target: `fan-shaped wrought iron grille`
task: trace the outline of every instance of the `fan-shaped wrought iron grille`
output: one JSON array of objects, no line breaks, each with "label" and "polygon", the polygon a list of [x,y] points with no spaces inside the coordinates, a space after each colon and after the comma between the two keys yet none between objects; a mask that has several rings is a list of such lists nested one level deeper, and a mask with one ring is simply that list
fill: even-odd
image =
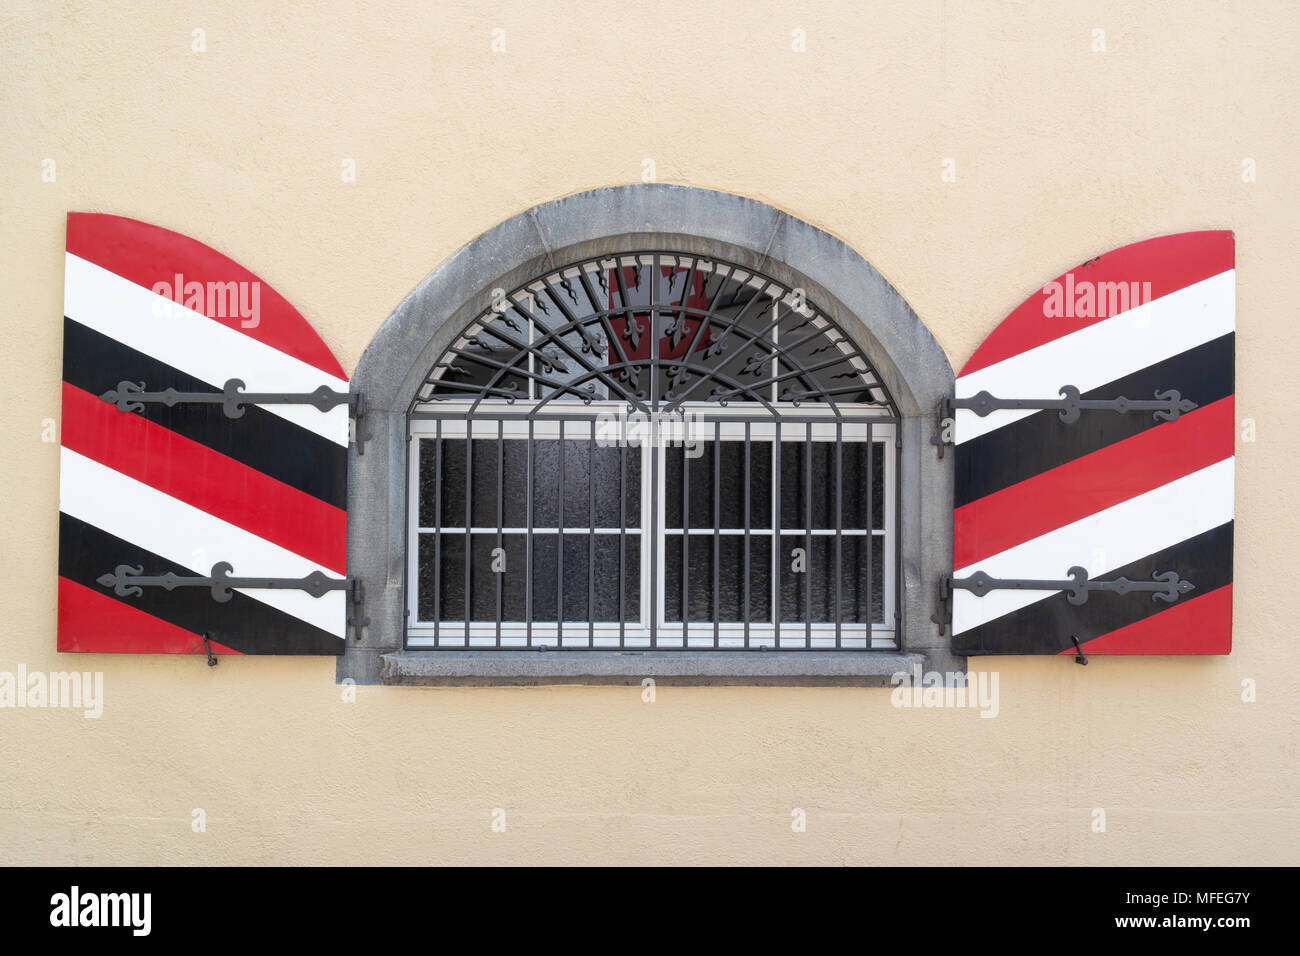
[{"label": "fan-shaped wrought iron grille", "polygon": [[497,289],[490,307],[459,336],[432,369],[411,402],[410,535],[407,575],[409,646],[507,648],[835,649],[894,646],[896,595],[894,516],[897,414],[886,388],[860,349],[802,293],[753,270],[714,259],[654,251],[597,257],[552,271],[509,292]]}]

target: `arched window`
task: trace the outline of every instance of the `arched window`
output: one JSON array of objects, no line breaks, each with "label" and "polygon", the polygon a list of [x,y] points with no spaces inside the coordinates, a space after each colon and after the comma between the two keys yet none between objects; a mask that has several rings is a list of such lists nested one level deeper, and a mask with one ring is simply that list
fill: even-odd
[{"label": "arched window", "polygon": [[495,294],[432,367],[409,405],[408,648],[705,649],[859,650],[896,647],[896,407],[862,350],[800,290],[735,263],[690,254],[650,251],[587,257]]},{"label": "arched window", "polygon": [[898,670],[953,668],[949,640],[932,621],[937,580],[952,569],[952,459],[932,447],[938,403],[953,390],[952,370],[941,348],[888,281],[844,242],[768,205],[727,193],[665,184],[637,184],[579,193],[529,209],[482,234],[438,266],[385,321],[352,375],[366,408],[348,461],[348,570],[365,588],[365,618],[339,662],[339,679],[401,683],[641,682],[886,683]]}]

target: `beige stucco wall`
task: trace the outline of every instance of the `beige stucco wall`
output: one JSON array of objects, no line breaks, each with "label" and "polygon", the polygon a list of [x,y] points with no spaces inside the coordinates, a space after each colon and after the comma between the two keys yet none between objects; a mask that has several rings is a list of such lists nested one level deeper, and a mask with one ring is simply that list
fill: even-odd
[{"label": "beige stucco wall", "polygon": [[[1,408],[0,670],[102,670],[106,705],[98,721],[67,710],[0,710],[0,863],[417,862],[1300,863],[1294,569],[1297,563],[1295,227],[1300,138],[1294,116],[1300,13],[1292,3],[1025,3],[759,4],[714,3],[295,5],[134,0],[117,8],[7,1],[0,19],[0,234],[6,399]],[[1194,659],[998,659],[1001,714],[891,708],[888,689],[661,687],[653,704],[636,688],[445,689],[364,687],[343,703],[331,659],[223,659],[59,655],[54,653],[58,445],[41,442],[42,419],[58,418],[64,214],[71,209],[120,213],[190,234],[251,267],[309,317],[349,371],[391,308],[456,247],[518,210],[584,188],[641,180],[646,157],[660,178],[758,197],[845,239],[898,287],[959,367],[998,320],[1040,284],[1090,256],[1144,237],[1199,228],[1234,228],[1238,255],[1238,416],[1255,419],[1258,441],[1238,444],[1235,648],[1231,656]],[[791,832],[791,808],[807,810],[807,833]],[[807,31],[807,53],[791,51],[792,29]],[[356,184],[341,182],[342,159],[356,160]],[[492,28],[506,29],[506,52],[491,52]],[[957,182],[940,181],[942,159],[955,159]],[[206,53],[191,53],[193,29],[206,30]],[[1107,832],[1092,832],[1093,808],[1106,809]],[[1242,182],[1243,158],[1256,160],[1258,181]],[[1246,678],[1257,681],[1258,702],[1240,700]],[[490,829],[496,807],[507,810],[506,833]],[[191,831],[193,809],[207,812],[206,833]],[[44,159],[56,160],[57,181],[41,182]],[[1092,52],[1093,28],[1105,30],[1106,52]]]}]

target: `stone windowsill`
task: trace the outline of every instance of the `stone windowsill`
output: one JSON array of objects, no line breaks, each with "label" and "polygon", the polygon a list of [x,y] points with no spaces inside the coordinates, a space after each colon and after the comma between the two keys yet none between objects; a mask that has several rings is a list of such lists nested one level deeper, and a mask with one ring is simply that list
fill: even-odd
[{"label": "stone windowsill", "polygon": [[892,651],[565,651],[548,650],[430,651],[406,650],[382,655],[382,683],[393,685],[436,685],[483,686],[561,684],[639,684],[647,677],[664,684],[826,686],[889,686],[891,675],[925,665],[925,655]]}]

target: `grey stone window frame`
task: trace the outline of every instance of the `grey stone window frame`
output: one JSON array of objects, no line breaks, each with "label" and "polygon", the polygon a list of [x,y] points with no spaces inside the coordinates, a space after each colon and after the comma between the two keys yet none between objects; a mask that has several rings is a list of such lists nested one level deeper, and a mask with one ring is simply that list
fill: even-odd
[{"label": "grey stone window frame", "polygon": [[[349,452],[348,569],[365,584],[367,627],[349,639],[337,663],[337,679],[369,684],[486,685],[565,683],[639,684],[645,679],[677,684],[886,685],[897,671],[964,671],[964,659],[952,654],[947,637],[931,622],[936,580],[952,568],[953,456],[939,458],[932,443],[939,399],[952,393],[955,375],[943,349],[897,291],[860,255],[834,236],[765,203],[725,192],[671,184],[638,184],[590,190],[536,206],[492,228],[454,253],[418,285],[384,322],[360,359],[351,386],[365,396],[364,452],[354,443]],[[407,543],[407,407],[430,369],[469,323],[491,305],[493,289],[514,287],[576,259],[648,248],[723,259],[762,272],[792,288],[800,288],[860,346],[890,391],[900,414],[898,530],[902,601],[898,651],[772,651],[626,650],[579,653],[556,650],[405,650],[404,572]]]}]

